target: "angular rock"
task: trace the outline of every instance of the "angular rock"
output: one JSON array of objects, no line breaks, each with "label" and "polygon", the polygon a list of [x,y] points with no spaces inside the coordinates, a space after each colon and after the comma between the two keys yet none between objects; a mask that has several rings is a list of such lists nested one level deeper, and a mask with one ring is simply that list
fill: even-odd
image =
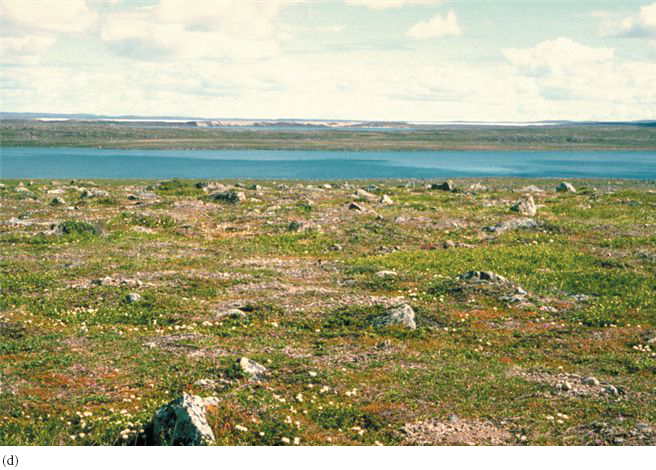
[{"label": "angular rock", "polygon": [[521,199],[514,204],[511,208],[512,211],[518,212],[527,215],[532,216],[536,216],[537,210],[534,200],[532,196],[527,196],[529,197]]},{"label": "angular rock", "polygon": [[366,212],[366,208],[362,205],[359,204],[355,202],[351,202],[348,207],[348,209],[353,210],[360,212]]},{"label": "angular rock", "polygon": [[393,200],[387,195],[383,195],[378,201],[380,205],[391,205],[393,204]]},{"label": "angular rock", "polygon": [[415,313],[411,306],[407,304],[404,304],[388,309],[385,315],[383,315],[375,319],[373,323],[375,327],[392,326],[403,326],[413,330],[416,329]]},{"label": "angular rock", "polygon": [[259,381],[263,380],[267,377],[268,373],[266,368],[260,364],[246,357],[243,357],[238,360],[238,364],[244,374],[251,378],[253,380]]},{"label": "angular rock", "polygon": [[456,188],[451,180],[448,180],[440,184],[431,184],[430,190],[431,189],[436,190],[451,191],[452,191]]},{"label": "angular rock", "polygon": [[452,240],[447,240],[443,242],[443,248],[447,249],[451,248],[455,248],[456,245],[455,244]]},{"label": "angular rock", "polygon": [[153,428],[154,440],[157,445],[171,445],[194,446],[213,444],[216,439],[207,421],[208,407],[215,406],[219,403],[219,399],[215,397],[203,398],[199,396],[184,393],[183,396],[163,406],[156,411],[153,420]]},{"label": "angular rock", "polygon": [[557,192],[569,192],[576,193],[576,190],[573,185],[568,182],[561,182],[556,189]]},{"label": "angular rock", "polygon": [[241,318],[246,317],[247,314],[243,311],[239,309],[235,308],[222,312],[217,315],[220,319],[220,317]]}]

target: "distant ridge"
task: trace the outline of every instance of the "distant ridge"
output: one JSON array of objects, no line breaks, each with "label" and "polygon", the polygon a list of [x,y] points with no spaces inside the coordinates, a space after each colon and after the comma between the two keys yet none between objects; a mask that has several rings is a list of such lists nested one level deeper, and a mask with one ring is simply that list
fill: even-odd
[{"label": "distant ridge", "polygon": [[269,119],[223,118],[203,118],[187,116],[152,116],[122,115],[116,116],[75,113],[77,114],[25,112],[0,112],[0,120],[22,120],[104,122],[135,123],[157,123],[198,127],[307,127],[330,128],[389,128],[393,129],[461,126],[468,127],[489,126],[508,127],[539,126],[620,125],[633,126],[656,127],[656,120],[614,121],[586,121],[552,120],[523,122],[515,121],[490,122],[482,121],[376,121],[366,120],[326,119],[295,119],[291,118]]}]

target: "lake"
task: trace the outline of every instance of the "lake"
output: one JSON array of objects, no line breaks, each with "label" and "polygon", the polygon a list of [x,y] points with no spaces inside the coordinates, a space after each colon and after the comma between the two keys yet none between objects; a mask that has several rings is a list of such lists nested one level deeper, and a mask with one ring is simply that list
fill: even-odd
[{"label": "lake", "polygon": [[389,151],[382,152],[368,151],[244,150],[126,150],[83,148],[0,147],[0,178],[118,178],[159,179],[176,177],[221,179],[228,178],[319,179],[485,177],[631,178],[642,179],[656,179],[656,152],[650,151]]}]

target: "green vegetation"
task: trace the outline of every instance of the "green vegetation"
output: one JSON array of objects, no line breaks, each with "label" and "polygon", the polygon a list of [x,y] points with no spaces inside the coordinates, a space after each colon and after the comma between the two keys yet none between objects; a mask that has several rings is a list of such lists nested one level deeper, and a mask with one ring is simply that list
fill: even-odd
[{"label": "green vegetation", "polygon": [[16,120],[1,120],[0,125],[0,140],[3,146],[38,146],[167,149],[240,149],[399,150],[629,150],[656,150],[656,127],[633,125],[566,125],[539,127],[447,127],[432,129],[401,129],[393,131],[355,130],[277,130],[261,129],[257,130],[184,127],[148,127],[97,122],[47,122]]},{"label": "green vegetation", "polygon": [[[171,181],[22,181],[34,196],[26,199],[15,180],[3,180],[0,194],[0,442],[6,445],[138,445],[152,442],[150,423],[155,410],[186,392],[220,399],[207,415],[218,445],[304,445],[489,444],[497,442],[511,445],[654,444],[655,433],[634,431],[656,423],[656,183],[645,181],[572,181],[577,193],[555,193],[556,180],[481,180],[487,190],[469,190],[472,180],[456,180],[457,192],[431,190],[418,181],[331,182],[332,188],[318,189],[322,182],[280,183],[243,181],[238,189],[247,199],[230,203],[209,199],[218,182]],[[483,228],[522,216],[509,210],[530,183],[546,190],[532,193],[538,208],[535,228],[492,233]],[[402,302],[416,313],[416,328],[374,326],[374,321]],[[260,384],[249,379],[235,361],[245,356],[267,367],[270,376]],[[96,136],[72,135],[70,145],[86,145],[117,132],[152,132],[99,126]],[[470,271],[493,271],[508,282],[471,282],[458,277]],[[461,433],[441,435],[429,423],[446,423],[456,414]],[[3,123],[3,132],[35,132],[36,142],[47,134],[36,124],[22,130]],[[357,187],[376,194],[375,198],[353,196]],[[597,386],[584,384],[582,378],[590,375],[602,382]],[[55,193],[67,202],[50,206]],[[356,199],[364,212],[347,208]],[[394,204],[377,204],[384,193]],[[197,130],[200,134],[215,136],[224,132]],[[83,187],[97,190],[81,198]]]}]

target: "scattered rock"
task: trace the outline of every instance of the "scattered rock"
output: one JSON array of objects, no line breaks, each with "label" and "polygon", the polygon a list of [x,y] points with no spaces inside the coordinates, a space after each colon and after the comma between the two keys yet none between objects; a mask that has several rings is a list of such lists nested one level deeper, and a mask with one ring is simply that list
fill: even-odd
[{"label": "scattered rock", "polygon": [[50,205],[53,206],[58,206],[65,205],[66,203],[66,201],[61,197],[57,196],[53,198],[52,198],[50,202]]},{"label": "scattered rock", "polygon": [[529,185],[524,187],[519,190],[521,192],[537,192],[541,193],[545,191],[544,190],[538,187],[533,185]]},{"label": "scattered rock", "polygon": [[384,278],[396,277],[397,275],[397,273],[393,271],[387,270],[382,270],[384,271],[379,271],[375,274],[377,277]]},{"label": "scattered rock", "polygon": [[306,226],[305,222],[301,221],[294,220],[289,223],[288,228],[289,231],[304,231],[302,230],[306,228]]},{"label": "scattered rock", "polygon": [[247,314],[243,311],[241,309],[233,308],[222,312],[217,315],[218,318],[226,317],[233,318],[242,318],[247,316]]},{"label": "scattered rock", "polygon": [[452,240],[447,240],[443,242],[443,248],[447,249],[451,248],[455,248],[456,245],[455,244]]},{"label": "scattered rock", "polygon": [[492,283],[511,283],[508,279],[502,276],[490,271],[469,271],[458,276],[458,278],[468,281],[474,280],[475,281],[484,281]]},{"label": "scattered rock", "polygon": [[568,182],[561,182],[556,189],[557,192],[567,192],[576,193],[576,190],[573,185]]},{"label": "scattered rock", "polygon": [[511,208],[512,211],[518,212],[527,215],[532,216],[536,216],[537,210],[534,200],[532,196],[527,196],[529,197],[521,199],[514,204]]},{"label": "scattered rock", "polygon": [[210,194],[209,197],[213,200],[218,201],[225,202],[236,205],[246,200],[246,196],[245,193],[238,191],[231,190],[227,191],[220,191]]},{"label": "scattered rock", "polygon": [[517,219],[513,219],[504,221],[494,226],[488,226],[483,228],[484,231],[494,233],[500,234],[505,232],[509,230],[522,229],[530,229],[535,228],[539,225],[537,223],[534,219],[526,218],[521,218]]},{"label": "scattered rock", "polygon": [[431,184],[430,189],[437,190],[448,191],[452,191],[456,188],[455,187],[452,181],[448,180],[440,184]]},{"label": "scattered rock", "polygon": [[343,247],[339,244],[334,244],[329,247],[329,249],[332,251],[342,251],[343,249]]},{"label": "scattered rock", "polygon": [[400,429],[409,445],[435,445],[439,444],[454,445],[461,444],[474,445],[485,444],[500,445],[510,440],[512,436],[509,432],[496,426],[492,423],[480,421],[468,421],[457,419],[457,421],[442,422],[430,421],[423,421],[412,423],[407,423]]},{"label": "scattered rock", "polygon": [[487,190],[487,187],[478,182],[469,186],[469,190],[476,191],[483,191]]},{"label": "scattered rock", "polygon": [[375,200],[376,196],[373,194],[369,192],[362,189],[358,189],[354,192],[354,196],[357,198],[362,198],[370,200]]},{"label": "scattered rock", "polygon": [[351,202],[348,207],[348,209],[353,210],[360,212],[366,212],[366,208],[362,205],[359,204],[355,202]]},{"label": "scattered rock", "polygon": [[393,204],[393,200],[388,196],[387,195],[383,195],[379,200],[379,204],[382,205],[391,205]]},{"label": "scattered rock", "polygon": [[82,189],[80,196],[82,198],[90,198],[105,197],[109,197],[110,195],[109,191],[94,189],[88,189],[84,188],[86,189]]},{"label": "scattered rock", "polygon": [[590,376],[585,378],[584,378],[582,382],[586,385],[596,386],[600,385],[600,383],[598,379],[592,376]]},{"label": "scattered rock", "polygon": [[244,374],[248,376],[253,380],[259,381],[263,380],[267,377],[268,373],[266,368],[260,364],[246,357],[243,357],[238,360],[238,364]]},{"label": "scattered rock", "polygon": [[398,306],[390,308],[385,314],[375,319],[373,324],[377,327],[390,326],[404,326],[414,330],[416,328],[415,313],[411,306],[407,304],[403,304]]},{"label": "scattered rock", "polygon": [[141,301],[142,299],[141,295],[137,293],[129,293],[126,298],[127,302],[130,303],[135,303]]},{"label": "scattered rock", "polygon": [[156,445],[172,445],[193,446],[213,444],[216,439],[207,421],[208,408],[218,405],[219,399],[215,397],[203,398],[199,396],[184,393],[183,396],[163,406],[156,411],[153,420],[153,435]]}]

